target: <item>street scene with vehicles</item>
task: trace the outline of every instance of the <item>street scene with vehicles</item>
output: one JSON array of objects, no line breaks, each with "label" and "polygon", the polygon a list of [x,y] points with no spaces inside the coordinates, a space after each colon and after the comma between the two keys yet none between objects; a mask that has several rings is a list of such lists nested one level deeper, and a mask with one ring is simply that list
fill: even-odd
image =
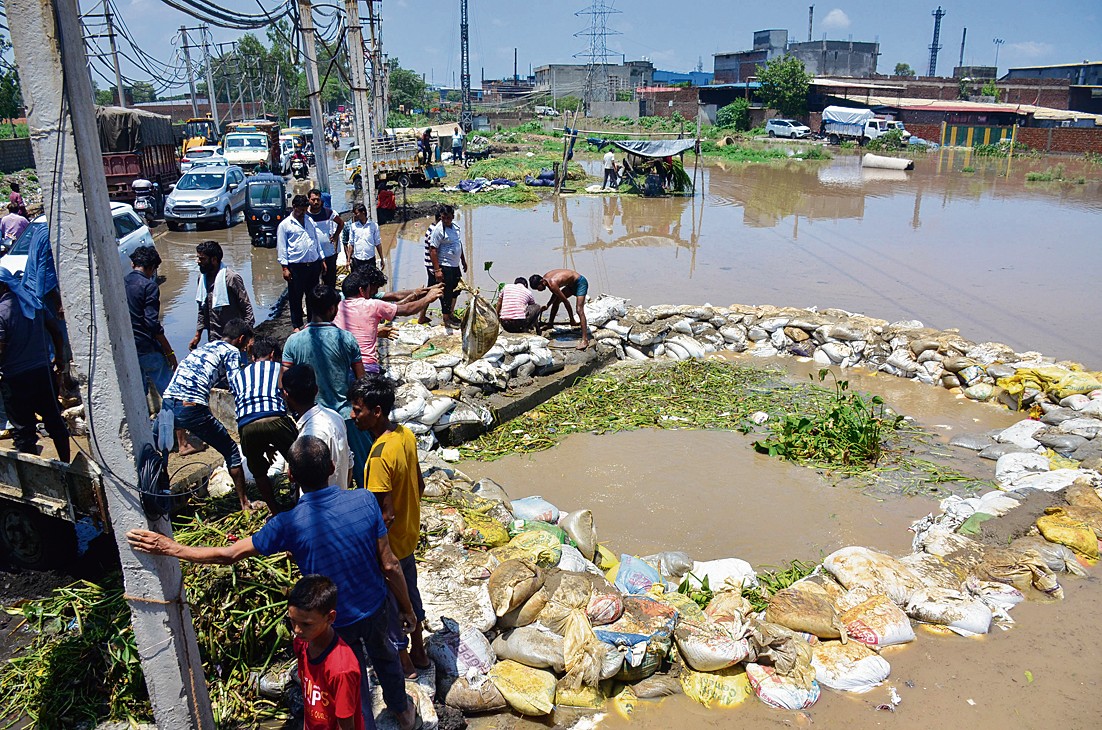
[{"label": "street scene with vehicles", "polygon": [[[714,20],[684,32],[651,0],[536,9],[453,0],[445,11],[377,2],[79,4],[7,4],[0,88],[0,412],[0,715],[10,728],[516,728],[943,725],[1092,727],[1102,710],[1091,663],[1102,531],[1102,331],[1090,272],[1102,263],[1092,235],[1102,216],[1102,109],[1097,103],[1099,23],[1061,0],[1037,23],[974,5],[899,9],[891,27],[854,8],[760,7],[719,22],[724,7],[698,1],[689,14]],[[558,44],[524,44],[519,28],[534,18]]]}]

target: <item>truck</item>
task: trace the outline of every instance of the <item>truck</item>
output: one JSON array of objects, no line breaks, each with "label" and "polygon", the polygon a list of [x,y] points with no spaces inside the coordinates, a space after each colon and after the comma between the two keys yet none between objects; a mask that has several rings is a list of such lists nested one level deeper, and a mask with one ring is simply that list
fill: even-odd
[{"label": "truck", "polygon": [[201,118],[191,118],[185,122],[183,131],[184,137],[181,147],[181,157],[186,157],[189,150],[194,147],[215,145],[219,143],[220,136],[213,120],[210,116]]},{"label": "truck", "polygon": [[[289,110],[291,114],[288,119],[288,127],[303,130],[308,130],[312,129],[312,118],[306,110],[293,109]],[[296,112],[303,112],[297,115]]]},{"label": "truck", "polygon": [[[442,180],[446,173],[442,165],[434,164],[421,164],[418,153],[418,136],[410,133],[400,133],[375,139],[372,143],[372,152],[376,185],[383,182],[394,182],[403,187],[429,185],[438,180]],[[353,146],[346,153],[344,163],[345,180],[357,191],[363,189],[363,178],[361,169],[360,150],[358,146]]]},{"label": "truck", "polygon": [[905,140],[911,136],[903,127],[902,122],[890,120],[869,110],[836,106],[827,106],[822,113],[822,132],[827,138],[829,143],[837,145],[844,140],[852,140],[862,145],[893,130],[901,131]]},{"label": "truck", "polygon": [[176,141],[169,116],[118,107],[97,107],[96,112],[104,168],[110,200],[132,204],[136,198],[132,185],[135,180],[145,179],[158,186],[160,191],[164,191],[181,177],[176,152]]},{"label": "truck", "polygon": [[266,162],[270,170],[278,170],[280,166],[280,127],[278,123],[262,120],[241,121],[227,124],[227,132],[222,141],[223,153],[229,165],[238,165],[248,172],[254,169],[262,162]]}]

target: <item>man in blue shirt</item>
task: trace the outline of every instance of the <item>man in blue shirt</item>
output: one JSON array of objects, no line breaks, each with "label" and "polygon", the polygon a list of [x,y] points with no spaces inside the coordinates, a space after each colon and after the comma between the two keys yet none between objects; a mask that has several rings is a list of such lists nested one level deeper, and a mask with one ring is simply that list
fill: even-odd
[{"label": "man in blue shirt", "polygon": [[147,388],[150,384],[162,396],[178,363],[172,347],[166,337],[160,321],[160,294],[157,279],[157,269],[163,261],[153,246],[143,246],[136,249],[130,254],[133,270],[125,276],[124,281],[128,305],[140,368]]},{"label": "man in blue shirt", "polygon": [[232,378],[242,367],[242,355],[253,338],[252,328],[242,320],[234,319],[224,325],[221,339],[201,346],[194,350],[180,363],[164,393],[163,406],[174,414],[181,457],[196,453],[181,432],[184,428],[202,441],[213,447],[224,457],[243,510],[251,508],[246,493],[241,454],[225,427],[214,417],[209,406],[210,391],[222,380]]},{"label": "man in blue shirt", "polygon": [[411,630],[416,622],[401,568],[390,547],[382,514],[374,495],[366,490],[342,490],[331,484],[332,464],[327,445],[316,437],[302,436],[291,446],[288,459],[291,478],[304,492],[294,509],[274,516],[259,532],[225,547],[185,547],[166,536],[147,530],[132,530],[126,534],[132,549],[198,563],[231,564],[249,557],[289,551],[302,574],[323,574],[337,585],[337,617],[334,625],[339,635],[351,646],[362,666],[361,694],[365,726],[374,729],[366,662],[369,658],[380,681],[387,707],[395,713],[403,730],[410,730],[414,726],[416,710],[406,695],[403,675],[393,643],[387,640],[387,587],[397,599],[404,629]]}]

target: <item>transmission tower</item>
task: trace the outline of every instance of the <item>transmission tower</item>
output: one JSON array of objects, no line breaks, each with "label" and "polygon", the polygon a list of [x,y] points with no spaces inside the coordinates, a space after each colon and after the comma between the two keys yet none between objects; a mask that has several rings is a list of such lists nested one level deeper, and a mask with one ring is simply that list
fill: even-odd
[{"label": "transmission tower", "polygon": [[460,126],[464,132],[469,132],[473,126],[473,110],[472,106],[469,49],[468,0],[460,0],[461,7],[461,103]]},{"label": "transmission tower", "polygon": [[609,52],[607,41],[609,35],[619,35],[619,31],[609,30],[607,23],[608,16],[622,12],[612,7],[612,3],[604,0],[593,0],[589,7],[575,13],[577,17],[590,16],[590,23],[587,29],[574,33],[575,37],[589,37],[589,48],[574,55],[575,58],[586,59],[586,72],[582,95],[585,113],[588,114],[591,103],[611,100],[611,90],[607,71]]},{"label": "transmission tower", "polygon": [[932,43],[929,48],[930,50],[930,56],[928,76],[932,77],[936,76],[936,67],[938,54],[942,47],[939,43],[941,19],[947,14],[939,5],[936,10],[932,12],[934,19],[934,25]]}]

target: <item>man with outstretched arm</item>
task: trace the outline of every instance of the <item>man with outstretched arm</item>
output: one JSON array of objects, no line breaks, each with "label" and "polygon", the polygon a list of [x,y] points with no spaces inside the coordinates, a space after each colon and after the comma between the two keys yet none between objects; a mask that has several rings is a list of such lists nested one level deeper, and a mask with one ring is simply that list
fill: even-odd
[{"label": "man with outstretched arm", "polygon": [[369,658],[380,681],[387,707],[397,716],[401,730],[412,730],[416,721],[416,708],[406,694],[404,680],[396,650],[387,635],[387,588],[398,602],[402,626],[408,631],[417,624],[400,564],[391,550],[382,514],[375,496],[366,490],[343,490],[331,483],[333,468],[327,445],[318,438],[303,435],[291,447],[288,460],[291,479],[304,491],[295,508],[272,517],[256,534],[224,547],[184,547],[167,536],[147,530],[131,530],[126,536],[133,550],[172,557],[196,563],[229,565],[252,556],[290,552],[302,575],[326,575],[337,587],[337,616],[334,625],[341,638],[350,645],[361,665],[361,702],[366,727],[374,728],[367,665]]},{"label": "man with outstretched arm", "polygon": [[[534,291],[550,290],[552,296],[542,310],[550,309],[548,324],[553,326],[559,305],[563,305],[568,315],[570,324],[577,326],[580,322],[581,334],[581,341],[576,349],[583,350],[589,346],[589,332],[584,307],[588,291],[588,280],[578,272],[567,269],[554,269],[542,275],[534,274],[529,277],[529,284]],[[576,297],[576,307],[578,318],[577,323],[569,301],[571,296]]]}]

